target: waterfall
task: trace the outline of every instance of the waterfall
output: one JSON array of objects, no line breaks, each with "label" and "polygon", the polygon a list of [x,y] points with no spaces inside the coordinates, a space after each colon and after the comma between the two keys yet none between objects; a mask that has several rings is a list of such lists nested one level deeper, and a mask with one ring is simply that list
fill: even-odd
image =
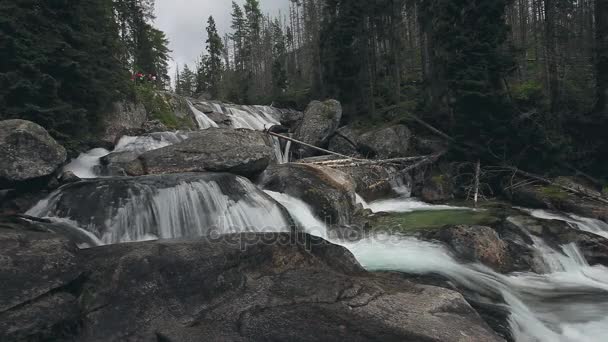
[{"label": "waterfall", "polygon": [[105,244],[146,240],[159,238],[164,239],[194,237],[246,232],[266,232],[289,231],[289,218],[281,207],[270,197],[258,189],[248,179],[228,174],[200,173],[202,174],[188,174],[100,179],[72,184],[61,188],[29,211],[28,215],[64,220],[71,220],[75,225],[92,233]]},{"label": "waterfall", "polygon": [[79,157],[73,160],[62,169],[65,171],[70,171],[80,178],[85,179],[95,178],[99,177],[95,170],[96,166],[100,166],[100,159],[112,153],[125,152],[133,152],[137,154],[142,154],[146,152],[168,146],[185,140],[189,136],[182,132],[159,132],[141,136],[123,136],[116,145],[113,151],[109,151],[105,149],[99,148],[93,149],[85,153],[80,154]]},{"label": "waterfall", "polygon": [[520,208],[520,209],[534,217],[542,219],[553,220],[558,220],[566,222],[581,230],[599,235],[605,238],[608,238],[608,224],[600,220],[583,217],[572,214],[562,214],[554,213],[544,210],[535,210]]},{"label": "waterfall", "polygon": [[[227,104],[221,104],[210,102],[199,102],[199,104],[209,107],[229,118],[231,123],[230,127],[236,129],[248,129],[262,131],[276,125],[280,125],[281,112],[277,108],[266,106],[247,106]],[[278,163],[288,163],[291,145],[289,141],[283,150],[280,140],[276,137],[270,137],[274,148],[275,157]]]},{"label": "waterfall", "polygon": [[[500,274],[480,264],[463,264],[456,260],[444,245],[395,234],[378,233],[356,242],[337,240],[331,241],[349,249],[366,269],[373,271],[399,271],[411,274],[439,274],[476,293],[492,298],[504,298],[504,306],[511,312],[509,321],[514,339],[519,342],[539,341],[544,342],[567,341],[605,341],[608,329],[608,268],[601,266],[589,266],[575,244],[563,246],[563,253],[554,249],[538,238],[532,236],[535,248],[549,267],[549,272],[545,274],[526,273]],[[328,235],[321,221],[317,219],[307,205],[287,195],[268,192],[279,202],[286,207],[294,219],[309,232],[323,237]],[[437,209],[445,209],[445,206],[434,206],[401,198],[398,202],[379,201],[375,209],[405,211]],[[584,230],[593,229],[587,225]]]},{"label": "waterfall", "polygon": [[219,126],[205,114],[193,106],[193,104],[189,101],[188,100],[188,105],[190,109],[194,115],[200,129],[206,129],[215,127],[216,128]]},{"label": "waterfall", "polygon": [[374,213],[383,212],[395,212],[402,213],[420,210],[459,210],[468,209],[470,208],[441,205],[434,205],[426,203],[414,198],[404,197],[394,199],[380,200],[369,203],[364,200],[361,196],[357,195],[356,198],[356,202],[362,205],[366,209],[371,209]]}]

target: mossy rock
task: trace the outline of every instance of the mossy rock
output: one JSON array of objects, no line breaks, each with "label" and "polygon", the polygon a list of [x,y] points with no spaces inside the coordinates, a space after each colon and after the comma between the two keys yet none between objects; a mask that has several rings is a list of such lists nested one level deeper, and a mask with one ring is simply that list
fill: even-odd
[{"label": "mossy rock", "polygon": [[456,225],[490,225],[501,220],[491,211],[485,210],[428,210],[424,211],[417,211],[406,213],[400,213],[380,214],[375,216],[372,220],[371,225],[373,230],[397,232],[407,234],[414,234],[420,231],[438,229],[445,226]]},{"label": "mossy rock", "polygon": [[556,186],[547,186],[539,188],[539,190],[542,194],[551,199],[558,200],[563,200],[568,198],[569,196],[568,192]]}]

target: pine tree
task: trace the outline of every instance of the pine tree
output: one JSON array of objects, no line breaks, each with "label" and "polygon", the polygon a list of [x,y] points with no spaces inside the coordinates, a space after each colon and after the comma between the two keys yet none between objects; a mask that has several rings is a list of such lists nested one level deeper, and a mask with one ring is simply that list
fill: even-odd
[{"label": "pine tree", "polygon": [[244,14],[241,8],[237,3],[233,1],[232,4],[233,9],[232,14],[232,22],[231,27],[234,33],[230,36],[234,43],[234,58],[235,70],[243,73],[245,66],[245,60],[244,43],[246,39],[246,19],[244,18]]},{"label": "pine tree", "polygon": [[180,74],[180,79],[179,88],[182,96],[193,96],[196,92],[196,77],[195,73],[191,70],[187,64],[185,64],[183,69]]},{"label": "pine tree", "polygon": [[208,20],[208,24],[206,29],[208,37],[206,43],[208,56],[204,60],[203,64],[204,64],[208,81],[208,91],[213,98],[219,98],[221,79],[222,79],[223,67],[222,59],[224,48],[221,37],[218,34],[215,22],[211,15]]},{"label": "pine tree", "polygon": [[272,73],[273,93],[275,99],[283,95],[287,88],[287,74],[285,64],[286,46],[285,37],[279,22],[276,20],[272,23],[273,35],[272,40],[274,41],[273,48],[273,58]]}]

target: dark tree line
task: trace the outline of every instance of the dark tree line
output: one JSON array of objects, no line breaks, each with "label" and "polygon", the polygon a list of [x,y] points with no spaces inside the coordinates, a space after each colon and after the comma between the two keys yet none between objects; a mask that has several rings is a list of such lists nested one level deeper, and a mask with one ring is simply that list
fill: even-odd
[{"label": "dark tree line", "polygon": [[0,102],[0,119],[21,118],[37,122],[49,130],[53,136],[72,147],[84,142],[95,134],[101,120],[113,102],[132,96],[133,90],[131,75],[137,72],[157,75],[158,86],[163,87],[168,83],[167,66],[169,52],[165,35],[150,25],[153,14],[153,0],[52,0],[46,1],[32,0],[0,1]]},{"label": "dark tree line", "polygon": [[193,86],[191,95],[203,89],[214,97],[241,103],[274,103],[303,107],[310,99],[333,97],[339,99],[345,107],[345,123],[377,124],[405,120],[413,113],[468,145],[479,146],[472,154],[502,163],[535,163],[540,165],[568,163],[594,170],[603,176],[608,169],[601,160],[607,151],[605,135],[608,130],[607,98],[608,70],[607,0],[291,0],[290,11],[275,18],[262,15],[257,0],[247,0],[243,7],[233,2],[232,29],[211,51],[209,43],[195,74],[206,75],[209,56],[222,54],[220,75],[198,77],[201,82],[208,82],[204,88]]}]

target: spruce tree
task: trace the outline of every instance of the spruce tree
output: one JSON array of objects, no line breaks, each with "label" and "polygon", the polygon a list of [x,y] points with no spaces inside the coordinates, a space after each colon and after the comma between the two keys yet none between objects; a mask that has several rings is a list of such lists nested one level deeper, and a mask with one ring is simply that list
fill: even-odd
[{"label": "spruce tree", "polygon": [[207,47],[206,48],[208,55],[203,64],[204,64],[209,85],[208,90],[210,94],[213,98],[219,98],[220,92],[220,86],[222,77],[223,69],[222,55],[223,55],[224,48],[222,40],[217,31],[215,21],[211,15],[208,20],[206,29],[208,37],[206,43]]}]

